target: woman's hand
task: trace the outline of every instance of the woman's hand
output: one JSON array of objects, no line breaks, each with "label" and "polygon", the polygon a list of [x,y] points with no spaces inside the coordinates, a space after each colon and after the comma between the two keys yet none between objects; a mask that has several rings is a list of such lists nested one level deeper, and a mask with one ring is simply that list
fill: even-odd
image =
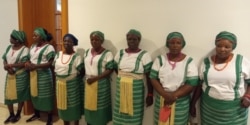
[{"label": "woman's hand", "polygon": [[4,68],[7,72],[11,67],[10,64],[4,64]]},{"label": "woman's hand", "polygon": [[164,97],[164,105],[170,105],[174,103],[177,99],[177,96],[176,98],[172,92],[166,92],[163,97]]},{"label": "woman's hand", "polygon": [[190,104],[190,114],[192,117],[196,117],[196,108],[195,104]]},{"label": "woman's hand", "polygon": [[245,108],[248,108],[250,105],[250,99],[246,97],[242,97],[241,102],[241,106]]},{"label": "woman's hand", "polygon": [[146,107],[148,107],[152,105],[153,103],[153,95],[149,95],[149,93],[146,98]]},{"label": "woman's hand", "polygon": [[98,78],[96,77],[90,77],[92,78],[87,78],[87,80],[86,80],[88,84],[91,84],[98,80]]},{"label": "woman's hand", "polygon": [[25,69],[32,71],[36,69],[36,65],[32,63],[28,62],[26,62],[25,65]]}]

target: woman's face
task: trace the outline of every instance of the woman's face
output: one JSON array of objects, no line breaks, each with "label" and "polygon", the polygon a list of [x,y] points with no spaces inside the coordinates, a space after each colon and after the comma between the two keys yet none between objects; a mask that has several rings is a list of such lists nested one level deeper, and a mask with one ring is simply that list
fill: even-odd
[{"label": "woman's face", "polygon": [[33,39],[35,42],[39,42],[43,40],[42,39],[40,35],[35,32],[33,34]]},{"label": "woman's face", "polygon": [[90,38],[91,44],[94,49],[96,49],[100,48],[103,42],[101,38],[100,37],[96,35],[94,35],[90,36]]},{"label": "woman's face", "polygon": [[167,40],[168,44],[169,52],[172,54],[179,54],[181,52],[183,44],[181,39],[179,38],[174,38],[170,39],[168,42]]},{"label": "woman's face", "polygon": [[72,49],[74,45],[74,44],[73,40],[69,37],[65,37],[63,40],[63,45],[66,51],[67,50],[72,50]]},{"label": "woman's face", "polygon": [[129,34],[127,36],[127,44],[129,49],[134,50],[138,49],[140,41],[139,37],[137,35]]},{"label": "woman's face", "polygon": [[16,40],[10,37],[10,43],[14,45],[15,45],[19,44],[18,40]]},{"label": "woman's face", "polygon": [[228,58],[233,50],[233,43],[230,41],[226,39],[222,39],[216,42],[216,56],[219,58],[224,59]]}]

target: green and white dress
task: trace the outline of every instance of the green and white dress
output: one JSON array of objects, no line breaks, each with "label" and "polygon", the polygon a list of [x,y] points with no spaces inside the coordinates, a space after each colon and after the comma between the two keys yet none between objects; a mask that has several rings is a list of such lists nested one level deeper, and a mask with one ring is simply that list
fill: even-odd
[{"label": "green and white dress", "polygon": [[[110,121],[112,120],[112,116],[111,97],[111,86],[110,77],[99,80],[98,79],[97,98],[97,110],[90,110],[85,108],[84,115],[85,113],[85,118],[86,122],[92,125],[105,125]],[[108,50],[104,50],[101,54],[95,55],[91,54],[91,49],[87,49],[84,60],[85,67],[86,77],[97,76],[101,74],[107,69],[113,69],[113,57],[112,53]],[[89,93],[85,93],[85,97],[89,96]],[[89,83],[84,83],[87,84]]]},{"label": "green and white dress", "polygon": [[[118,74],[116,82],[116,86],[115,103],[113,113],[113,125],[142,125],[143,118],[144,112],[144,102],[145,104],[144,97],[144,83],[145,85],[143,78],[139,79],[133,79],[132,89],[133,99],[132,97],[133,103],[133,115],[128,114],[120,112],[120,84],[121,76],[118,72]],[[149,73],[150,70],[152,65],[152,60],[148,52],[141,50],[139,52],[135,53],[128,53],[123,49],[116,54],[115,59],[115,65],[119,71],[120,72],[143,76],[145,73]]]},{"label": "green and white dress", "polygon": [[[53,109],[54,99],[53,82],[52,73],[50,68],[45,68],[47,69],[37,69],[37,84],[38,96],[34,97],[31,96],[31,100],[33,105],[35,109],[42,111],[52,111]],[[52,45],[48,44],[45,45],[41,47],[37,47],[37,45],[36,44],[31,46],[29,54],[31,63],[36,64],[41,64],[46,63],[55,56],[55,51]]]},{"label": "green and white dress", "polygon": [[[246,85],[250,85],[250,61],[240,55],[234,54],[232,60],[228,63],[227,67],[220,71],[215,70],[213,66],[213,61],[209,58],[205,58],[203,62],[200,67],[200,71],[199,76],[203,80],[202,87],[203,92],[201,98],[201,124],[204,125],[247,125],[248,112],[248,108],[241,107],[241,98],[245,93],[246,89]],[[227,64],[223,63],[224,64],[217,64],[216,67],[221,68]]]},{"label": "green and white dress", "polygon": [[[56,56],[54,60],[53,64],[55,68],[54,70],[56,74],[56,78],[57,80],[61,79],[65,79],[66,81],[66,93],[67,97],[66,98],[67,104],[66,109],[58,109],[59,118],[60,118],[65,121],[73,121],[78,120],[81,118],[83,106],[83,92],[82,94],[83,88],[83,79],[80,75],[79,73],[84,67],[83,61],[80,55],[76,53],[75,53],[71,55],[64,54],[61,50]],[[60,88],[58,86],[56,90],[58,94],[58,92]]]},{"label": "green and white dress", "polygon": [[[150,78],[157,79],[159,80],[161,84],[165,91],[170,92],[176,91],[179,87],[185,84],[191,85],[192,86],[196,86],[198,83],[198,70],[192,58],[187,56],[181,61],[176,63],[176,65],[174,69],[172,69],[172,67],[168,62],[168,60],[167,55],[159,55],[155,60],[152,67],[150,74]],[[189,111],[190,95],[188,95],[177,99],[175,106],[175,108],[174,125],[187,125],[188,123],[189,115]],[[154,109],[154,125],[158,125],[159,116],[160,104],[160,96],[157,92]],[[175,62],[171,62],[169,63],[173,63]]]},{"label": "green and white dress", "polygon": [[[14,69],[16,72],[16,90],[12,90],[15,91],[17,91],[17,99],[11,100],[5,98],[4,104],[8,105],[25,101],[29,99],[30,99],[29,82],[29,72],[28,72],[23,69]],[[24,46],[18,50],[14,50],[12,49],[12,45],[9,45],[6,50],[3,56],[2,55],[2,59],[6,61],[8,64],[12,64],[24,62],[28,61],[29,58],[28,57],[29,50],[28,48]],[[6,75],[6,80],[5,87],[6,87],[8,83],[7,82],[7,77]]]}]

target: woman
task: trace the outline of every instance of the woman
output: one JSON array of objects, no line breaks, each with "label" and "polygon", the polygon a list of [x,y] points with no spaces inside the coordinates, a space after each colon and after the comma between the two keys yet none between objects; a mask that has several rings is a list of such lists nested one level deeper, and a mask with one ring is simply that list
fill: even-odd
[{"label": "woman", "polygon": [[[154,110],[154,125],[188,125],[189,112],[190,94],[195,86],[198,84],[198,71],[196,66],[192,58],[181,52],[181,51],[185,45],[185,41],[183,35],[178,32],[172,32],[168,34],[166,42],[166,46],[170,51],[164,55],[161,55],[156,58],[153,64],[150,74],[151,82],[157,93],[155,105]],[[167,116],[167,112],[160,112],[164,110],[170,112],[171,115]],[[166,115],[166,119],[161,119],[162,115]]]},{"label": "woman", "polygon": [[146,102],[146,106],[151,106],[153,102],[153,89],[148,76],[150,69],[152,65],[152,60],[149,53],[139,48],[139,46],[141,39],[141,33],[135,29],[131,29],[126,35],[128,48],[120,50],[115,57],[115,61],[116,69],[118,73],[116,84],[116,91],[115,104],[113,116],[113,125],[124,124],[138,125],[142,125],[144,110],[144,74],[146,77],[148,92]]},{"label": "woman", "polygon": [[92,48],[87,50],[86,53],[84,61],[85,65],[86,72],[85,93],[85,119],[88,125],[105,125],[110,121],[112,120],[111,101],[111,93],[110,76],[113,70],[113,56],[111,52],[102,47],[102,45],[105,39],[104,40],[104,35],[102,32],[98,31],[93,31],[90,35],[90,39],[92,47]]},{"label": "woman", "polygon": [[50,35],[45,29],[41,28],[36,28],[34,31],[33,38],[35,42],[31,47],[30,50],[29,54],[30,58],[30,61],[25,64],[26,69],[30,70],[30,81],[31,99],[34,109],[35,113],[32,117],[27,120],[26,121],[26,122],[30,122],[40,118],[40,114],[39,111],[44,111],[48,112],[48,114],[47,125],[51,125],[52,123],[53,98],[53,82],[51,68],[50,70],[55,55],[55,51],[52,45],[50,45],[48,41],[52,39],[51,33]]},{"label": "woman", "polygon": [[64,121],[64,125],[69,125],[71,121],[75,121],[75,125],[79,125],[79,119],[81,118],[82,112],[82,94],[81,87],[83,87],[83,80],[82,78],[84,74],[84,65],[82,61],[82,58],[75,52],[73,47],[78,45],[78,41],[76,37],[74,35],[70,34],[65,34],[63,38],[64,51],[60,51],[56,56],[54,62],[54,66],[55,66],[54,70],[56,74],[57,86],[56,92],[58,113],[60,118]]},{"label": "woman", "polygon": [[[7,47],[6,51],[2,57],[4,65],[4,69],[8,72],[7,73],[5,88],[5,103],[8,107],[9,113],[10,111],[10,116],[4,121],[4,125],[10,122],[14,123],[20,120],[20,113],[21,113],[24,102],[30,98],[29,89],[29,76],[28,72],[24,70],[24,65],[28,60],[28,55],[29,49],[25,46],[26,38],[25,32],[13,30],[10,36],[10,43],[12,44]],[[14,114],[13,105],[14,103],[18,103],[18,107],[16,115]]]},{"label": "woman", "polygon": [[201,95],[201,101],[200,105],[201,109],[201,124],[204,125],[210,124],[219,125],[247,125],[248,112],[248,108],[250,104],[250,62],[244,57],[238,54],[234,54],[233,51],[236,47],[237,43],[237,39],[235,34],[225,31],[219,33],[216,37],[215,42],[215,47],[216,53],[213,55],[204,59],[203,63],[201,64],[200,69],[199,75],[201,80],[202,80],[201,85],[194,94],[193,99],[191,104],[192,108],[191,113],[195,117],[195,103]]}]

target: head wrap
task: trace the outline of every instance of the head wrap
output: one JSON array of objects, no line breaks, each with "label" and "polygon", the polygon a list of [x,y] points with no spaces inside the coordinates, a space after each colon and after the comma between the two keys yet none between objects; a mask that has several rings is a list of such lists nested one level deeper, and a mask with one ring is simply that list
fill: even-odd
[{"label": "head wrap", "polygon": [[47,39],[47,35],[44,30],[43,28],[39,27],[35,29],[34,32],[41,36],[42,39],[46,41]]},{"label": "head wrap", "polygon": [[65,34],[63,38],[63,41],[66,37],[70,37],[68,38],[72,39],[73,42],[75,46],[78,45],[78,40],[74,35],[67,33],[69,34]]},{"label": "head wrap", "polygon": [[138,30],[132,29],[130,29],[127,34],[127,36],[130,34],[135,35],[139,37],[140,40],[141,38],[141,34]]},{"label": "head wrap", "polygon": [[91,31],[90,37],[93,36],[98,36],[102,41],[103,42],[105,38],[104,39],[104,34],[100,31],[93,31],[92,33]]},{"label": "head wrap", "polygon": [[215,42],[215,45],[217,41],[222,39],[226,39],[232,42],[233,43],[233,47],[231,48],[235,49],[237,44],[237,38],[233,33],[225,31],[220,32],[216,37]]},{"label": "head wrap", "polygon": [[13,30],[11,34],[11,36],[18,40],[18,42],[22,42],[21,43],[25,42],[26,38],[26,35],[24,31],[21,31]]},{"label": "head wrap", "polygon": [[184,38],[182,34],[179,32],[172,32],[168,34],[166,43],[166,47],[168,47],[168,41],[169,41],[174,38],[178,38],[182,40],[182,49],[184,47],[186,43]]}]

